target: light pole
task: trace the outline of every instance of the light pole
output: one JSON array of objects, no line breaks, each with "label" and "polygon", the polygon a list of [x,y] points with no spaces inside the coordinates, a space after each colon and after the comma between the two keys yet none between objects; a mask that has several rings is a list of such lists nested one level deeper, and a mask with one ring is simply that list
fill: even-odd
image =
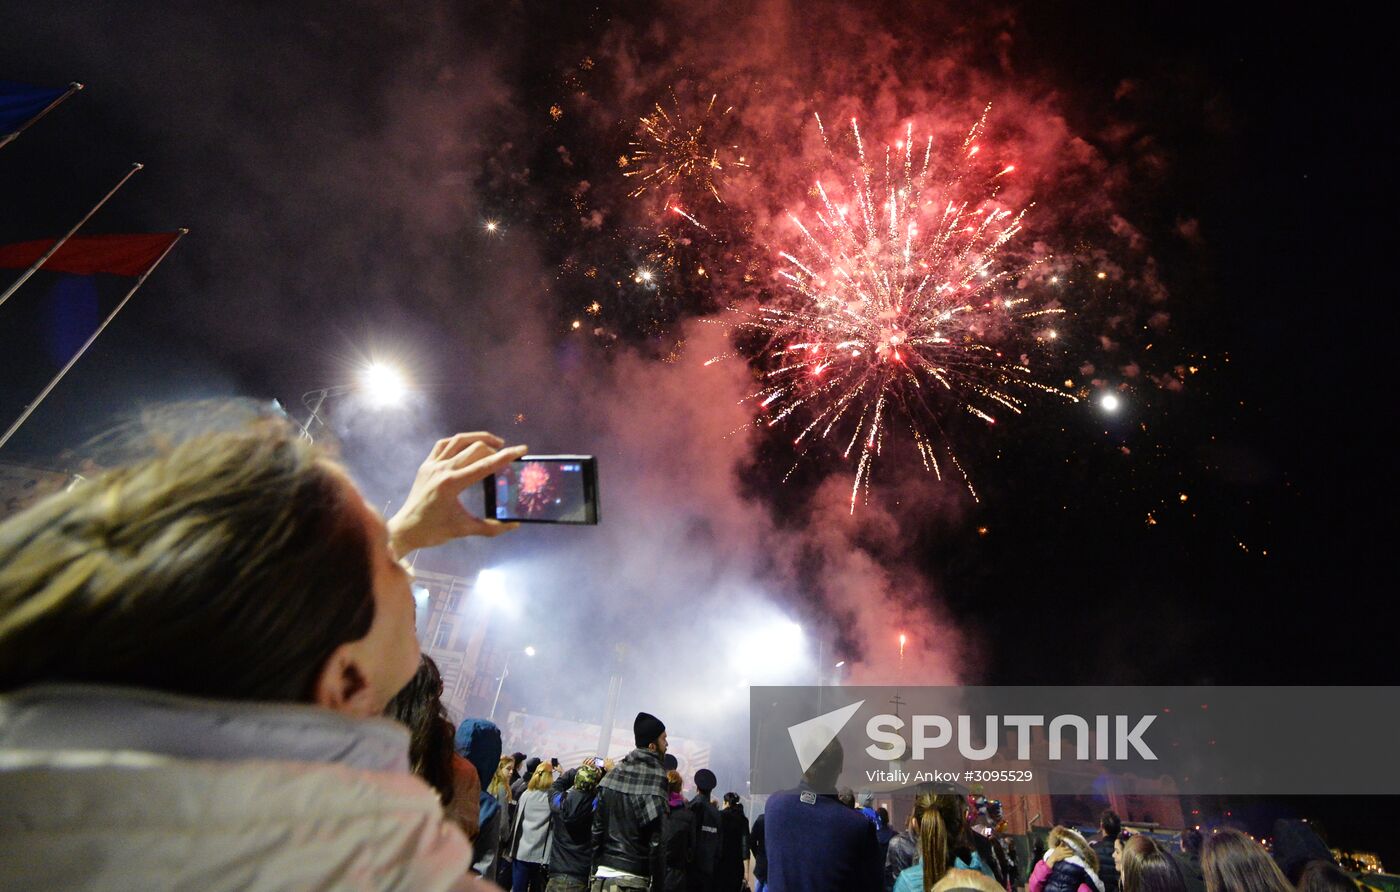
[{"label": "light pole", "polygon": [[302,403],[310,411],[306,422],[300,425],[302,436],[310,442],[314,439],[311,431],[327,398],[354,392],[362,392],[368,396],[373,405],[383,407],[399,402],[409,390],[407,379],[397,368],[377,362],[373,362],[361,369],[357,383],[338,385],[309,391],[302,396]]},{"label": "light pole", "polygon": [[[488,718],[488,720],[494,721],[494,717],[505,680],[509,673],[509,661],[512,654],[508,652],[506,658],[501,674],[498,680],[498,684]],[[536,649],[532,646],[526,646],[521,652],[528,657],[533,657],[536,653]]]}]

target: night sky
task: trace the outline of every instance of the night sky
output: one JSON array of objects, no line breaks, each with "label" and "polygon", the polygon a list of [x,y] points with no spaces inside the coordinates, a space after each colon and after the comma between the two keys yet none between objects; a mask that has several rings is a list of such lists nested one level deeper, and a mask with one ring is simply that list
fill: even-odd
[{"label": "night sky", "polygon": [[[864,619],[865,575],[879,568],[877,602],[922,636],[929,680],[1019,684],[1394,684],[1388,619],[1394,468],[1387,442],[1394,314],[1385,260],[1394,230],[1394,105],[1377,23],[1220,4],[925,4],[421,3],[142,5],[0,2],[0,79],[55,86],[78,79],[89,87],[0,153],[0,244],[61,233],[136,160],[148,165],[91,224],[90,232],[192,231],[0,459],[50,464],[139,403],[236,394],[298,406],[302,392],[344,379],[369,354],[403,361],[425,393],[404,437],[346,403],[334,417],[374,501],[404,489],[420,446],[445,430],[490,428],[540,449],[595,451],[604,464],[603,505],[685,514],[683,540],[721,553],[727,530],[754,529],[785,544],[749,562],[752,579],[774,578],[774,600],[828,633],[837,652],[886,668],[893,643]],[[855,519],[843,516],[852,467],[822,449],[794,465],[788,432],[730,438],[750,367],[731,359],[713,390],[696,360],[723,336],[723,307],[775,294],[768,243],[811,168],[803,132],[813,113],[854,114],[881,140],[907,120],[968,123],[992,101],[992,136],[1026,168],[1031,230],[1073,269],[1064,344],[1046,375],[1075,380],[1088,402],[1045,402],[991,431],[959,419],[951,427],[981,500],[923,473],[907,446],[893,445]],[[629,199],[619,166],[641,116],[672,87],[685,103],[715,91],[736,108],[736,138],[753,149],[725,207],[704,207],[724,246],[656,219],[654,198]],[[17,415],[111,302],[117,282],[88,295],[41,276],[0,311],[0,418]],[[1382,847],[1390,801],[1303,803],[1361,846]],[[665,586],[624,573],[585,613],[608,617]],[[633,274],[669,255],[679,263],[645,288]],[[1120,413],[1102,412],[1094,379],[1124,398]],[[522,560],[561,538],[552,534],[512,546]],[[691,437],[669,465],[673,424]],[[1365,715],[1338,734],[1364,733]]]}]

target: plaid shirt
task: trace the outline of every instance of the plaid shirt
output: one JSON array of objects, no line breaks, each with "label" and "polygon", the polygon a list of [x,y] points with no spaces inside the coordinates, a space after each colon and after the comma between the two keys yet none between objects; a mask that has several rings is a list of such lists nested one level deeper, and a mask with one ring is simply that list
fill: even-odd
[{"label": "plaid shirt", "polygon": [[604,789],[610,789],[626,795],[638,797],[638,812],[643,824],[647,824],[667,813],[667,779],[660,755],[651,750],[637,748],[627,755],[605,776],[599,786]]}]

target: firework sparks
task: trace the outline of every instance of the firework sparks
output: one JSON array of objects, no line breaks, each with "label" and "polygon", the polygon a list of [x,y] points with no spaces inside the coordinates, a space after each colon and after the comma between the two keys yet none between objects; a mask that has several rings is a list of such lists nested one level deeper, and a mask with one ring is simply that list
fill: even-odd
[{"label": "firework sparks", "polygon": [[[1034,318],[1063,311],[1033,307],[1010,287],[1029,269],[1010,269],[1001,251],[1019,233],[1026,210],[1005,209],[997,200],[999,184],[1015,167],[981,168],[978,157],[986,112],[961,143],[935,155],[933,138],[917,141],[911,124],[897,144],[870,158],[855,118],[849,128],[857,159],[844,198],[834,197],[819,180],[812,193],[820,201],[812,221],[788,215],[800,234],[799,245],[780,255],[784,264],[778,274],[789,292],[785,298],[747,313],[734,327],[766,334],[768,345],[762,356],[765,386],[753,395],[771,427],[803,411],[796,446],[830,438],[847,459],[857,455],[851,510],[869,479],[892,423],[901,419],[910,431],[926,469],[942,479],[940,452],[951,462],[975,499],[977,494],[945,431],[951,412],[966,412],[991,426],[1000,412],[1022,413],[1027,391],[1039,391],[1075,401],[1075,396],[1034,379],[1024,362],[1004,359],[1004,352]],[[817,123],[833,163],[841,163],[819,118]]]},{"label": "firework sparks", "polygon": [[[702,107],[692,112],[685,111],[672,91],[672,109],[668,110],[657,102],[653,112],[641,118],[637,136],[631,144],[630,154],[621,159],[626,177],[637,177],[639,181],[629,196],[639,197],[649,190],[663,189],[708,195],[721,204],[720,179],[728,168],[750,166],[736,146],[720,143],[717,131],[721,122],[733,111],[732,106],[717,111],[717,94],[713,94]],[[688,214],[683,214],[690,220],[699,224]]]},{"label": "firework sparks", "polygon": [[526,513],[532,515],[543,509],[548,502],[553,488],[553,482],[548,468],[541,463],[526,463],[520,474],[519,487],[519,503]]}]

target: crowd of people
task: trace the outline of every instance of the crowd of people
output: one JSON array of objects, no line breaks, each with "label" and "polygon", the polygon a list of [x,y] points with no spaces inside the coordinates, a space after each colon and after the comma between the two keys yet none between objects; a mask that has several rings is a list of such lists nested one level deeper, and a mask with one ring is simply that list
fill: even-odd
[{"label": "crowd of people", "polygon": [[[703,768],[687,784],[668,755],[666,724],[644,711],[632,722],[635,748],[615,762],[591,757],[576,766],[504,751],[501,730],[486,719],[450,720],[437,667],[417,646],[406,554],[465,535],[498,535],[511,527],[472,515],[460,493],[526,452],[484,432],[439,440],[419,469],[404,507],[386,522],[367,504],[342,467],[281,418],[237,407],[198,433],[156,437],[151,455],[110,469],[0,524],[0,889],[347,889],[734,892],[892,892],[1012,889],[1024,873],[982,814],[956,791],[921,792],[904,832],[893,831],[888,812],[835,789],[843,754],[835,741],[811,763],[798,788],[773,795],[751,826],[738,794],[714,798],[718,778]],[[1106,816],[1099,841],[1056,826],[1029,874],[1029,892],[1272,892],[1357,888],[1334,866],[1314,860],[1288,877],[1255,841],[1234,831],[1184,837],[1180,855],[1145,835],[1123,839],[1116,818]]]}]

